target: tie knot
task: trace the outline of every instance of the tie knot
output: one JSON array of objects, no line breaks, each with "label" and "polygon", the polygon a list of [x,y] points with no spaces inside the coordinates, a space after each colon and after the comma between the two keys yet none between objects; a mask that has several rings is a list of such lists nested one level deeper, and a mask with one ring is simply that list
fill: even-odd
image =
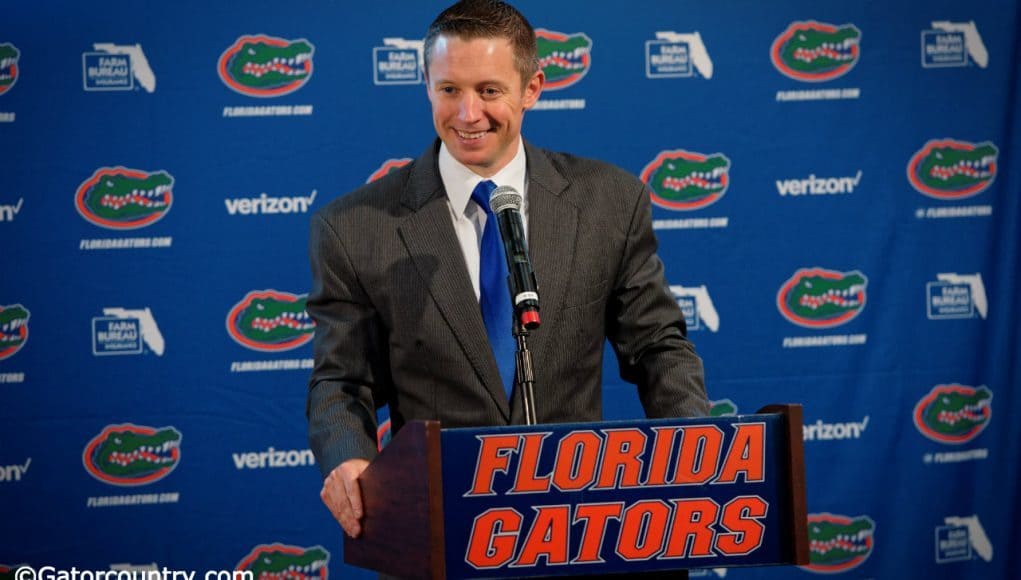
[{"label": "tie knot", "polygon": [[490,196],[497,187],[495,183],[489,180],[483,180],[476,185],[471,195],[471,199],[488,215],[492,215],[492,212],[489,201]]}]

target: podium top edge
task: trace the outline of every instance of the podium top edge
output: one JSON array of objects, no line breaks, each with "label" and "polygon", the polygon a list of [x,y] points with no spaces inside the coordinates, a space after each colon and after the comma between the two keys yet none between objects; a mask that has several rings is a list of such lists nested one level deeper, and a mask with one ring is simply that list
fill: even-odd
[{"label": "podium top edge", "polygon": [[535,425],[513,425],[462,427],[441,427],[443,432],[483,431],[496,433],[529,430],[570,430],[598,428],[603,429],[623,428],[639,426],[697,425],[717,423],[724,424],[755,421],[760,420],[772,420],[783,415],[781,412],[757,413],[741,414],[718,416],[688,417],[645,419],[638,418],[632,419],[620,419],[586,422],[547,423]]}]

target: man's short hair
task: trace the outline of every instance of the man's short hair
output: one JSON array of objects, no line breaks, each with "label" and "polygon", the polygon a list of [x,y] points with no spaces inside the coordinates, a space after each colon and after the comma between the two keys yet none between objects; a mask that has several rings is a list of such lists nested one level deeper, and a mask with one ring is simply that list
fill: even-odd
[{"label": "man's short hair", "polygon": [[513,49],[515,64],[524,84],[533,76],[538,69],[537,49],[534,30],[525,17],[513,7],[499,0],[462,0],[440,13],[430,26],[424,41],[424,64],[427,75],[431,56],[431,51],[438,36],[454,37],[464,40],[472,40],[482,38],[505,38],[509,40]]}]

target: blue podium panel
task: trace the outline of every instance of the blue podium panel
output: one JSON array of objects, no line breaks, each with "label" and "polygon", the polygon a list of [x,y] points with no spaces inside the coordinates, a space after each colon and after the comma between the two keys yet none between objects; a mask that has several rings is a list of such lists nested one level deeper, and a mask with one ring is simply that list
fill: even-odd
[{"label": "blue podium panel", "polygon": [[782,548],[790,523],[782,518],[791,505],[785,422],[780,414],[704,419],[614,422],[477,429],[451,429],[442,431],[443,494],[448,576],[458,578],[585,574],[773,564],[791,560]]}]

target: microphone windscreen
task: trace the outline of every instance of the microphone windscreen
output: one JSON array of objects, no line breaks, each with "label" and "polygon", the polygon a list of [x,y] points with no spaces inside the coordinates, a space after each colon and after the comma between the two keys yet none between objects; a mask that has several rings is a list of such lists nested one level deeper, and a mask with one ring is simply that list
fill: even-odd
[{"label": "microphone windscreen", "polygon": [[490,194],[490,207],[494,214],[498,214],[502,211],[508,209],[514,209],[520,211],[524,197],[516,190],[512,187],[508,186],[499,186]]}]

